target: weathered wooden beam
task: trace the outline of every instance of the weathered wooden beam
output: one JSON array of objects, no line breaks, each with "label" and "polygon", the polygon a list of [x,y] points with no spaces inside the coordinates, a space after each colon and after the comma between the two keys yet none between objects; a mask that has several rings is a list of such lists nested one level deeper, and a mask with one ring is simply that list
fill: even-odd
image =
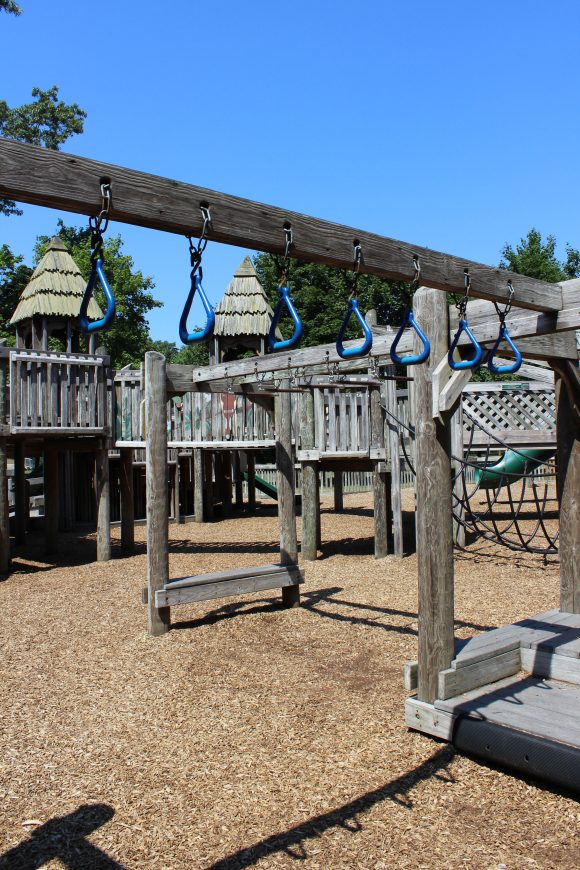
[{"label": "weathered wooden beam", "polygon": [[[279,528],[280,532],[280,563],[285,566],[298,564],[298,551],[296,521],[294,473],[294,448],[292,440],[292,419],[291,396],[290,392],[282,392],[276,398],[275,408],[276,454]],[[292,607],[300,604],[300,595],[298,586],[287,586],[282,591],[282,599],[285,606]]]},{"label": "weathered wooden beam", "polygon": [[44,501],[45,523],[45,551],[47,555],[55,554],[58,550],[59,508],[59,454],[52,443],[46,442],[44,452]]},{"label": "weathered wooden beam", "polygon": [[[382,469],[386,466],[384,461],[376,460],[374,464],[373,476],[374,534],[374,558],[385,558],[388,554],[390,481],[388,473]],[[379,387],[372,387],[369,392],[371,448],[385,448],[384,420]]]},{"label": "weathered wooden beam", "polygon": [[352,266],[354,243],[360,243],[362,250],[361,271],[395,280],[410,280],[414,274],[413,258],[418,257],[424,282],[443,291],[463,292],[465,269],[469,270],[473,296],[505,302],[508,298],[507,280],[512,280],[518,306],[543,311],[558,311],[561,307],[561,292],[558,286],[411,244],[207,189],[129,169],[6,139],[0,139],[0,195],[15,200],[86,215],[97,215],[101,206],[100,184],[104,180],[110,182],[112,197],[110,216],[112,220],[185,235],[200,235],[202,223],[200,205],[208,205],[211,211],[210,240],[280,254],[284,254],[286,237],[284,228],[289,222],[293,232],[292,257],[348,269]]},{"label": "weathered wooden beam", "polygon": [[162,589],[168,580],[168,502],[167,479],[167,427],[165,407],[166,401],[165,358],[158,352],[147,352],[145,356],[145,412],[147,440],[146,490],[147,510],[148,607],[148,630],[151,635],[158,636],[168,632],[170,625],[170,607],[156,607],[155,593],[158,589]]},{"label": "weathered wooden beam", "polygon": [[558,488],[558,494],[560,506],[560,528],[559,545],[561,588],[561,611],[580,614],[580,422],[573,410],[575,400],[580,408],[580,388],[568,387],[559,376],[556,389],[557,401]]},{"label": "weathered wooden beam", "polygon": [[[0,436],[0,577],[8,572],[10,565],[10,542],[8,488],[7,461],[8,455],[8,443],[5,437]],[[0,360],[0,427],[4,432],[8,408],[6,400],[8,377],[7,357],[3,356]]]},{"label": "weathered wooden beam", "polygon": [[450,428],[437,422],[432,417],[431,377],[434,366],[447,353],[448,311],[444,297],[427,288],[420,288],[415,295],[414,304],[415,316],[418,322],[429,324],[426,333],[431,343],[431,356],[426,363],[415,367],[416,413],[416,491],[417,509],[416,518],[419,614],[418,646],[418,700],[431,703],[437,698],[439,671],[450,668],[454,653],[454,590],[450,442]]},{"label": "weathered wooden beam", "polygon": [[[302,521],[301,548],[302,556],[305,560],[312,561],[317,558],[318,536],[318,516],[320,509],[318,463],[314,461],[302,461]],[[309,450],[315,446],[315,431],[314,398],[313,390],[308,390],[302,396],[300,406],[301,447],[305,450]]]},{"label": "weathered wooden beam", "polygon": [[109,458],[107,448],[101,446],[96,452],[96,478],[97,524],[96,538],[97,542],[97,562],[103,562],[111,559],[110,513],[110,487]]},{"label": "weathered wooden beam", "polygon": [[133,450],[130,448],[120,448],[120,479],[121,501],[121,543],[122,549],[126,552],[132,552],[134,549],[134,529],[135,525],[134,510],[133,460]]}]

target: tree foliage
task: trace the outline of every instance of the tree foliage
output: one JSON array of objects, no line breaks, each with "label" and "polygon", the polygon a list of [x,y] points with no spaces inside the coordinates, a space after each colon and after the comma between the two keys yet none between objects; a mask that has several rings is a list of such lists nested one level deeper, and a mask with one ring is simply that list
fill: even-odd
[{"label": "tree foliage", "polygon": [[521,274],[554,283],[560,281],[578,277],[580,273],[580,252],[569,245],[566,246],[566,260],[560,262],[555,254],[556,240],[554,236],[548,235],[544,243],[538,230],[533,227],[514,249],[511,245],[506,244],[502,250],[502,260],[499,267]]},{"label": "tree foliage", "polygon": [[4,244],[0,248],[0,338],[6,339],[9,345],[14,345],[15,330],[8,324],[18,303],[20,295],[30,279],[33,270],[24,264],[23,257],[14,255],[8,245]]},{"label": "tree foliage", "polygon": [[21,14],[22,10],[20,6],[13,0],[0,0],[0,11],[4,11],[10,14],[17,16]]},{"label": "tree foliage", "polygon": [[[294,302],[304,326],[304,331],[301,346],[311,346],[334,342],[346,313],[352,273],[320,264],[313,264],[293,261],[290,268],[289,281]],[[401,282],[390,282],[371,275],[360,275],[358,282],[359,307],[363,315],[370,309],[376,309],[379,323],[399,324],[404,304],[404,292],[408,285]],[[276,305],[281,274],[277,259],[270,254],[260,253],[253,260],[260,281],[265,289],[272,307]],[[281,330],[285,338],[292,334],[293,328],[288,318],[281,321]],[[348,336],[354,338],[360,335],[360,329],[351,324]]]},{"label": "tree foliage", "polygon": [[[104,240],[104,268],[107,279],[116,299],[117,315],[113,324],[102,336],[102,342],[111,356],[113,367],[118,368],[130,364],[140,364],[146,351],[150,348],[151,341],[146,316],[148,312],[162,305],[150,292],[155,286],[151,277],[144,276],[140,270],[135,270],[132,258],[122,252],[123,243],[119,235]],[[88,280],[91,268],[90,228],[66,226],[60,219],[56,232],[66,245],[83,276]],[[35,255],[36,263],[43,256],[51,237],[42,235],[37,241]],[[95,296],[103,311],[107,307],[102,293],[97,286]]]}]

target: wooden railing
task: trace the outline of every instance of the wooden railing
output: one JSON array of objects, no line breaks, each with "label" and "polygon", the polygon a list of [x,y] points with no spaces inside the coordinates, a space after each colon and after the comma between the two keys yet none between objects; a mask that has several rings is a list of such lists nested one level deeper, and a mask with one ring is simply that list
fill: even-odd
[{"label": "wooden railing", "polygon": [[[490,432],[513,446],[554,445],[556,437],[555,389],[550,386],[504,382],[469,384],[465,388],[463,394],[464,426],[464,440],[476,446],[481,446],[493,441],[485,432]],[[472,440],[470,431],[474,425],[473,420],[477,421]]]},{"label": "wooden railing", "polygon": [[[222,442],[247,442],[260,443],[266,446],[274,443],[274,430],[272,417],[266,410],[242,395],[230,393],[217,393],[211,394],[192,392],[179,395],[169,400],[167,406],[168,441],[171,447]],[[117,446],[142,444],[144,439],[142,407],[143,397],[140,371],[123,370],[115,375],[115,438]]]},{"label": "wooden railing", "polygon": [[92,355],[18,349],[10,351],[10,429],[12,433],[45,434],[53,433],[72,434],[108,434],[110,417],[110,400],[111,388],[108,365],[109,358]]}]

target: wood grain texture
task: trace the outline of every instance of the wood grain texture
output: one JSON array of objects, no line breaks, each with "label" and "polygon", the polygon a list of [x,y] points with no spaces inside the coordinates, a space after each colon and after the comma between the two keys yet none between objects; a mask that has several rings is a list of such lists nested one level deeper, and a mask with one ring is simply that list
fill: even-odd
[{"label": "wood grain texture", "polygon": [[[280,528],[280,561],[282,565],[293,565],[298,563],[298,551],[295,504],[294,465],[294,448],[292,436],[292,417],[291,394],[287,392],[281,392],[276,396],[275,403],[276,454],[279,530]],[[283,603],[287,606],[296,606],[300,603],[299,588],[292,586],[283,591]],[[281,386],[288,389],[289,383],[286,379]]]},{"label": "wood grain texture", "polygon": [[[7,460],[8,456],[8,443],[6,437],[0,437],[0,575],[6,574],[10,566],[10,543],[8,489]],[[6,391],[8,376],[8,367],[7,356],[2,356],[0,360],[0,425],[4,431],[8,409],[6,405]]]},{"label": "wood grain texture", "polygon": [[450,667],[454,652],[454,604],[451,493],[450,438],[449,428],[433,421],[431,377],[432,370],[447,351],[448,321],[448,309],[444,297],[430,289],[420,288],[415,295],[414,306],[416,321],[423,325],[431,344],[431,355],[427,362],[413,368],[416,409],[416,440],[417,502],[416,525],[419,591],[418,674],[418,699],[431,704],[437,697],[439,672]]},{"label": "wood grain texture", "polygon": [[133,450],[130,448],[120,448],[120,478],[121,500],[121,544],[123,551],[128,553],[134,551],[134,496],[133,473]]},{"label": "wood grain texture", "polygon": [[45,507],[45,552],[49,555],[56,553],[58,549],[59,511],[59,469],[58,452],[52,444],[46,444],[44,452],[44,495]]},{"label": "wood grain texture", "polygon": [[[307,459],[302,462],[302,522],[301,551],[303,559],[310,561],[316,560],[317,555],[320,502],[319,495],[319,477],[317,460],[311,461]],[[307,454],[315,444],[315,424],[314,393],[311,388],[302,395],[300,405],[301,446]]]},{"label": "wood grain texture", "polygon": [[108,451],[106,447],[102,447],[96,451],[96,473],[95,477],[97,508],[97,530],[96,534],[97,544],[97,562],[103,562],[111,559],[110,515],[110,480]]},{"label": "wood grain texture", "polygon": [[[560,600],[561,611],[580,613],[580,426],[572,412],[570,392],[559,377],[556,386],[557,408],[558,489],[560,508],[560,527],[559,546],[561,591]],[[580,404],[580,390],[576,400]]]},{"label": "wood grain texture", "polygon": [[151,635],[159,636],[167,632],[170,626],[170,609],[166,607],[157,608],[155,601],[155,593],[167,583],[169,570],[168,559],[168,507],[167,428],[165,408],[166,398],[165,357],[158,352],[147,352],[145,356],[145,395],[146,443],[147,554],[148,568],[148,630]]},{"label": "wood grain texture", "polygon": [[[384,461],[377,460],[374,464],[373,479],[374,529],[374,558],[383,558],[388,555],[389,511],[390,481],[386,470]],[[370,442],[373,448],[384,449],[385,444],[384,425],[384,415],[381,406],[380,387],[371,387],[369,391],[370,409]]]},{"label": "wood grain texture", "polygon": [[507,280],[512,279],[519,306],[539,310],[558,310],[561,306],[561,287],[422,247],[188,184],[64,153],[0,138],[0,196],[85,215],[97,215],[100,208],[100,181],[105,178],[110,182],[112,194],[111,220],[182,234],[200,235],[202,221],[200,204],[209,204],[212,219],[210,239],[223,243],[283,255],[285,247],[284,223],[291,222],[294,244],[290,254],[298,259],[345,268],[351,268],[355,240],[362,245],[361,271],[396,280],[410,280],[414,273],[413,256],[419,257],[424,282],[441,290],[463,292],[465,268],[470,272],[473,297],[508,301]]}]

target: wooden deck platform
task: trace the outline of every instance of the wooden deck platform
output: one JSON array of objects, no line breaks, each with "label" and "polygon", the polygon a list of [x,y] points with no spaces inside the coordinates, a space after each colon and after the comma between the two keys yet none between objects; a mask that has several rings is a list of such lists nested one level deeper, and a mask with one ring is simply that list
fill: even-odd
[{"label": "wooden deck platform", "polygon": [[460,750],[538,777],[559,786],[580,791],[580,615],[551,610],[512,625],[508,625],[456,644],[456,656],[451,667],[439,673],[439,698],[431,705],[410,697],[406,703],[406,723],[410,728],[450,741]]}]

